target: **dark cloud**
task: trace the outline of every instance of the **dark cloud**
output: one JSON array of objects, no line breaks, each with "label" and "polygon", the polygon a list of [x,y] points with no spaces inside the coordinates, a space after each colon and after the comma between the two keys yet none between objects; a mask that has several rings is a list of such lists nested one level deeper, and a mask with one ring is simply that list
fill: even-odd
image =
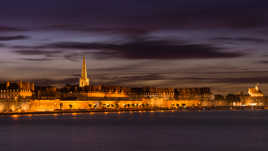
[{"label": "dark cloud", "polygon": [[156,30],[156,28],[150,29],[144,28],[126,27],[92,27],[87,25],[81,24],[58,24],[56,25],[50,25],[44,28],[44,29],[51,30],[62,30],[73,31],[90,32],[107,33],[123,34],[132,35],[143,35],[151,31]]},{"label": "dark cloud", "polygon": [[171,77],[171,80],[188,80],[194,83],[200,82],[205,83],[220,83],[237,84],[246,84],[263,83],[268,83],[268,77],[265,76],[261,77],[251,76],[253,77],[238,77],[240,78],[234,77],[217,78],[213,77],[204,77],[200,76],[202,77],[186,77],[174,78],[172,79]]},{"label": "dark cloud", "polygon": [[13,51],[14,53],[24,56],[28,57],[26,58],[21,58],[21,60],[32,62],[37,62],[50,61],[54,59],[55,59],[56,55],[62,54],[63,52],[64,51],[54,50],[56,51],[38,50],[17,50]]},{"label": "dark cloud", "polygon": [[29,39],[29,37],[27,36],[21,35],[18,35],[14,36],[0,36],[0,41],[5,41],[18,40],[22,40]]},{"label": "dark cloud", "polygon": [[115,72],[119,72],[124,73],[129,71],[133,71],[137,69],[141,69],[142,67],[146,67],[146,65],[149,65],[153,63],[150,61],[139,61],[138,63],[123,65],[114,67],[104,68],[91,68],[91,71],[94,72],[111,72],[111,71]]},{"label": "dark cloud", "polygon": [[19,31],[24,31],[25,29],[13,27],[5,26],[0,26],[0,32],[11,32],[16,31],[14,32]]},{"label": "dark cloud", "polygon": [[102,77],[105,79],[104,84],[107,85],[127,85],[131,83],[138,83],[135,86],[137,87],[148,86],[150,85],[138,85],[141,83],[148,81],[164,80],[166,78],[160,74],[156,73],[146,73],[148,74],[132,75],[115,76],[106,77]]},{"label": "dark cloud", "polygon": [[78,42],[59,42],[50,44],[42,46],[38,47],[40,48],[50,48],[67,49],[71,49],[82,50],[80,49],[84,50],[97,49],[102,49],[103,47],[103,45],[98,43],[94,43]]},{"label": "dark cloud", "polygon": [[238,53],[228,53],[219,51],[219,48],[214,47],[210,45],[202,44],[187,44],[179,45],[169,44],[165,42],[157,41],[151,42],[145,41],[147,42],[137,42],[120,45],[110,45],[108,49],[113,50],[111,51],[103,51],[95,54],[100,57],[116,57],[130,59],[185,59],[198,59],[219,58],[233,58],[242,56],[242,54]]},{"label": "dark cloud", "polygon": [[16,53],[20,55],[29,56],[38,56],[42,55],[48,57],[52,57],[57,54],[60,54],[64,51],[57,50],[53,51],[41,50],[16,50],[12,52]]},{"label": "dark cloud", "polygon": [[23,58],[25,59],[21,59],[27,61],[36,62],[49,61],[53,59],[45,58]]},{"label": "dark cloud", "polygon": [[237,38],[238,41],[251,42],[259,42],[262,43],[267,41],[264,39],[256,38],[252,38],[240,37],[242,38]]},{"label": "dark cloud", "polygon": [[[85,50],[84,52],[93,54],[96,58],[112,58],[135,59],[161,59],[165,60],[172,59],[199,59],[222,58],[233,58],[240,57],[244,55],[243,53],[235,52],[225,52],[221,49],[212,45],[208,44],[190,44],[178,42],[177,43],[168,41],[160,40],[147,40],[141,39],[123,43],[118,44],[98,43],[93,43],[71,42],[61,42],[47,45],[46,47],[49,48],[72,49],[76,49]],[[76,55],[71,55],[68,57],[73,57]]]},{"label": "dark cloud", "polygon": [[82,53],[78,53],[77,51],[77,53],[73,52],[68,52],[70,53],[67,53],[63,55],[64,59],[75,62],[79,60],[81,60],[81,56],[86,56],[87,54],[87,52]]},{"label": "dark cloud", "polygon": [[217,38],[213,38],[212,40],[223,41],[235,41],[244,42],[248,42],[263,43],[267,41],[264,39],[259,38],[247,37],[239,37],[235,38],[231,37],[215,37]]},{"label": "dark cloud", "polygon": [[[226,58],[235,58],[244,56],[246,54],[239,52],[227,52],[222,48],[217,47],[210,44],[190,44],[186,42],[180,41],[156,40],[141,38],[139,38],[143,36],[130,36],[128,40],[119,42],[106,43],[96,42],[91,43],[85,42],[59,42],[38,46],[14,46],[13,48],[23,50],[19,50],[13,51],[18,54],[23,55],[44,55],[50,57],[57,54],[61,54],[66,59],[71,61],[75,61],[83,55],[90,55],[100,59],[106,58],[113,59],[111,58],[132,59],[150,59],[163,60],[186,59],[203,59]],[[52,51],[46,51],[48,50],[54,50]]]},{"label": "dark cloud", "polygon": [[[249,77],[233,78],[225,78],[221,80],[221,82],[226,83],[231,83],[233,84],[238,83],[242,83],[246,84],[250,83],[254,84],[255,83],[268,83],[268,77],[266,76],[260,77],[256,77],[257,76],[253,77]],[[218,81],[219,83],[219,80]]]}]

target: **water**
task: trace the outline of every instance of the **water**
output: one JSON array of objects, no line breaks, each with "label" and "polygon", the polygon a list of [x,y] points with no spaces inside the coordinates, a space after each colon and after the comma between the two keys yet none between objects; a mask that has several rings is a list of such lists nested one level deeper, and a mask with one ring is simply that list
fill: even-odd
[{"label": "water", "polygon": [[240,111],[234,112],[228,111],[222,112],[218,111],[216,112],[146,112],[120,113],[99,113],[67,114],[61,115],[57,114],[45,115],[5,116],[0,116],[0,151],[47,151],[51,150],[66,151],[180,151],[205,151],[209,150],[214,151],[267,151],[268,145],[268,111],[244,112]]}]

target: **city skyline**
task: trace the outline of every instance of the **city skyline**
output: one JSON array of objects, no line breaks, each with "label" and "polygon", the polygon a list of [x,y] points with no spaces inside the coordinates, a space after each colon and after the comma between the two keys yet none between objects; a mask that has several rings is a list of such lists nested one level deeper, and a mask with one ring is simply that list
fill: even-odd
[{"label": "city skyline", "polygon": [[0,7],[0,125],[1,136],[0,151],[47,151],[51,150],[64,151],[173,151],[179,150],[194,151],[212,150],[221,151],[267,151],[268,126],[268,0],[1,0]]},{"label": "city skyline", "polygon": [[177,87],[211,87],[215,93],[229,93],[243,91],[259,82],[264,93],[268,95],[267,45],[267,30],[267,2],[262,0],[257,3],[251,0],[241,1],[217,1],[217,4],[209,0],[198,2],[192,0],[188,1],[172,1],[168,3],[160,1],[148,2],[124,2],[120,0],[116,2],[101,2],[94,1],[88,2],[80,0],[75,3],[69,0],[65,1],[60,0],[56,2],[50,0],[45,2],[35,2],[31,0],[25,3],[14,0],[4,3],[0,7],[1,20],[0,25],[0,80],[39,80],[46,79],[61,83],[79,78],[82,56],[87,56],[88,73],[93,82],[102,84],[130,86]]}]

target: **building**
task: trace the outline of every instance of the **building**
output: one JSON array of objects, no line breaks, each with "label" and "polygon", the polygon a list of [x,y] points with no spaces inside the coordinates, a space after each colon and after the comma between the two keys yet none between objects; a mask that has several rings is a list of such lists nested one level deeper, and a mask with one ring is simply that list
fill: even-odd
[{"label": "building", "polygon": [[16,82],[12,82],[8,81],[7,82],[0,84],[0,99],[9,99],[26,98],[31,98],[33,95],[34,90],[35,92],[35,87],[34,83],[20,81]]},{"label": "building", "polygon": [[263,97],[264,96],[263,92],[259,89],[259,84],[255,84],[257,85],[253,88],[249,88],[248,90],[248,94],[252,97]]},{"label": "building", "polygon": [[224,106],[243,107],[254,107],[252,106],[263,107],[268,106],[268,98],[264,96],[263,92],[260,89],[258,83],[256,86],[252,88],[248,88],[248,93],[246,94],[247,93],[240,92],[240,94],[229,94],[225,96],[221,95],[215,95],[215,99],[213,100],[216,107],[217,106]]},{"label": "building", "polygon": [[87,71],[86,62],[85,57],[84,55],[83,60],[81,72],[81,77],[79,81],[79,85],[80,87],[84,87],[89,86],[90,82],[88,78]]}]

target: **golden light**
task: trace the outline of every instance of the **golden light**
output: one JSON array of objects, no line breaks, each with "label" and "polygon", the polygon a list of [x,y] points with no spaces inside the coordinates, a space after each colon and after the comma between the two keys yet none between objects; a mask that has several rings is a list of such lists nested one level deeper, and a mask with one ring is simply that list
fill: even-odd
[{"label": "golden light", "polygon": [[79,114],[77,113],[72,113],[72,116],[77,116]]},{"label": "golden light", "polygon": [[10,108],[11,112],[14,112],[15,110],[15,106],[13,104]]},{"label": "golden light", "polygon": [[0,104],[0,112],[3,112],[4,110],[4,105],[2,104]]},{"label": "golden light", "polygon": [[22,107],[22,111],[24,112],[29,111],[29,107],[30,108],[28,104],[23,104]]},{"label": "golden light", "polygon": [[250,106],[256,106],[258,104],[256,103],[249,103]]},{"label": "golden light", "polygon": [[54,118],[55,117],[59,115],[56,113],[53,114]]},{"label": "golden light", "polygon": [[19,117],[19,115],[15,114],[16,115],[11,115],[11,118],[15,120],[17,120]]}]

